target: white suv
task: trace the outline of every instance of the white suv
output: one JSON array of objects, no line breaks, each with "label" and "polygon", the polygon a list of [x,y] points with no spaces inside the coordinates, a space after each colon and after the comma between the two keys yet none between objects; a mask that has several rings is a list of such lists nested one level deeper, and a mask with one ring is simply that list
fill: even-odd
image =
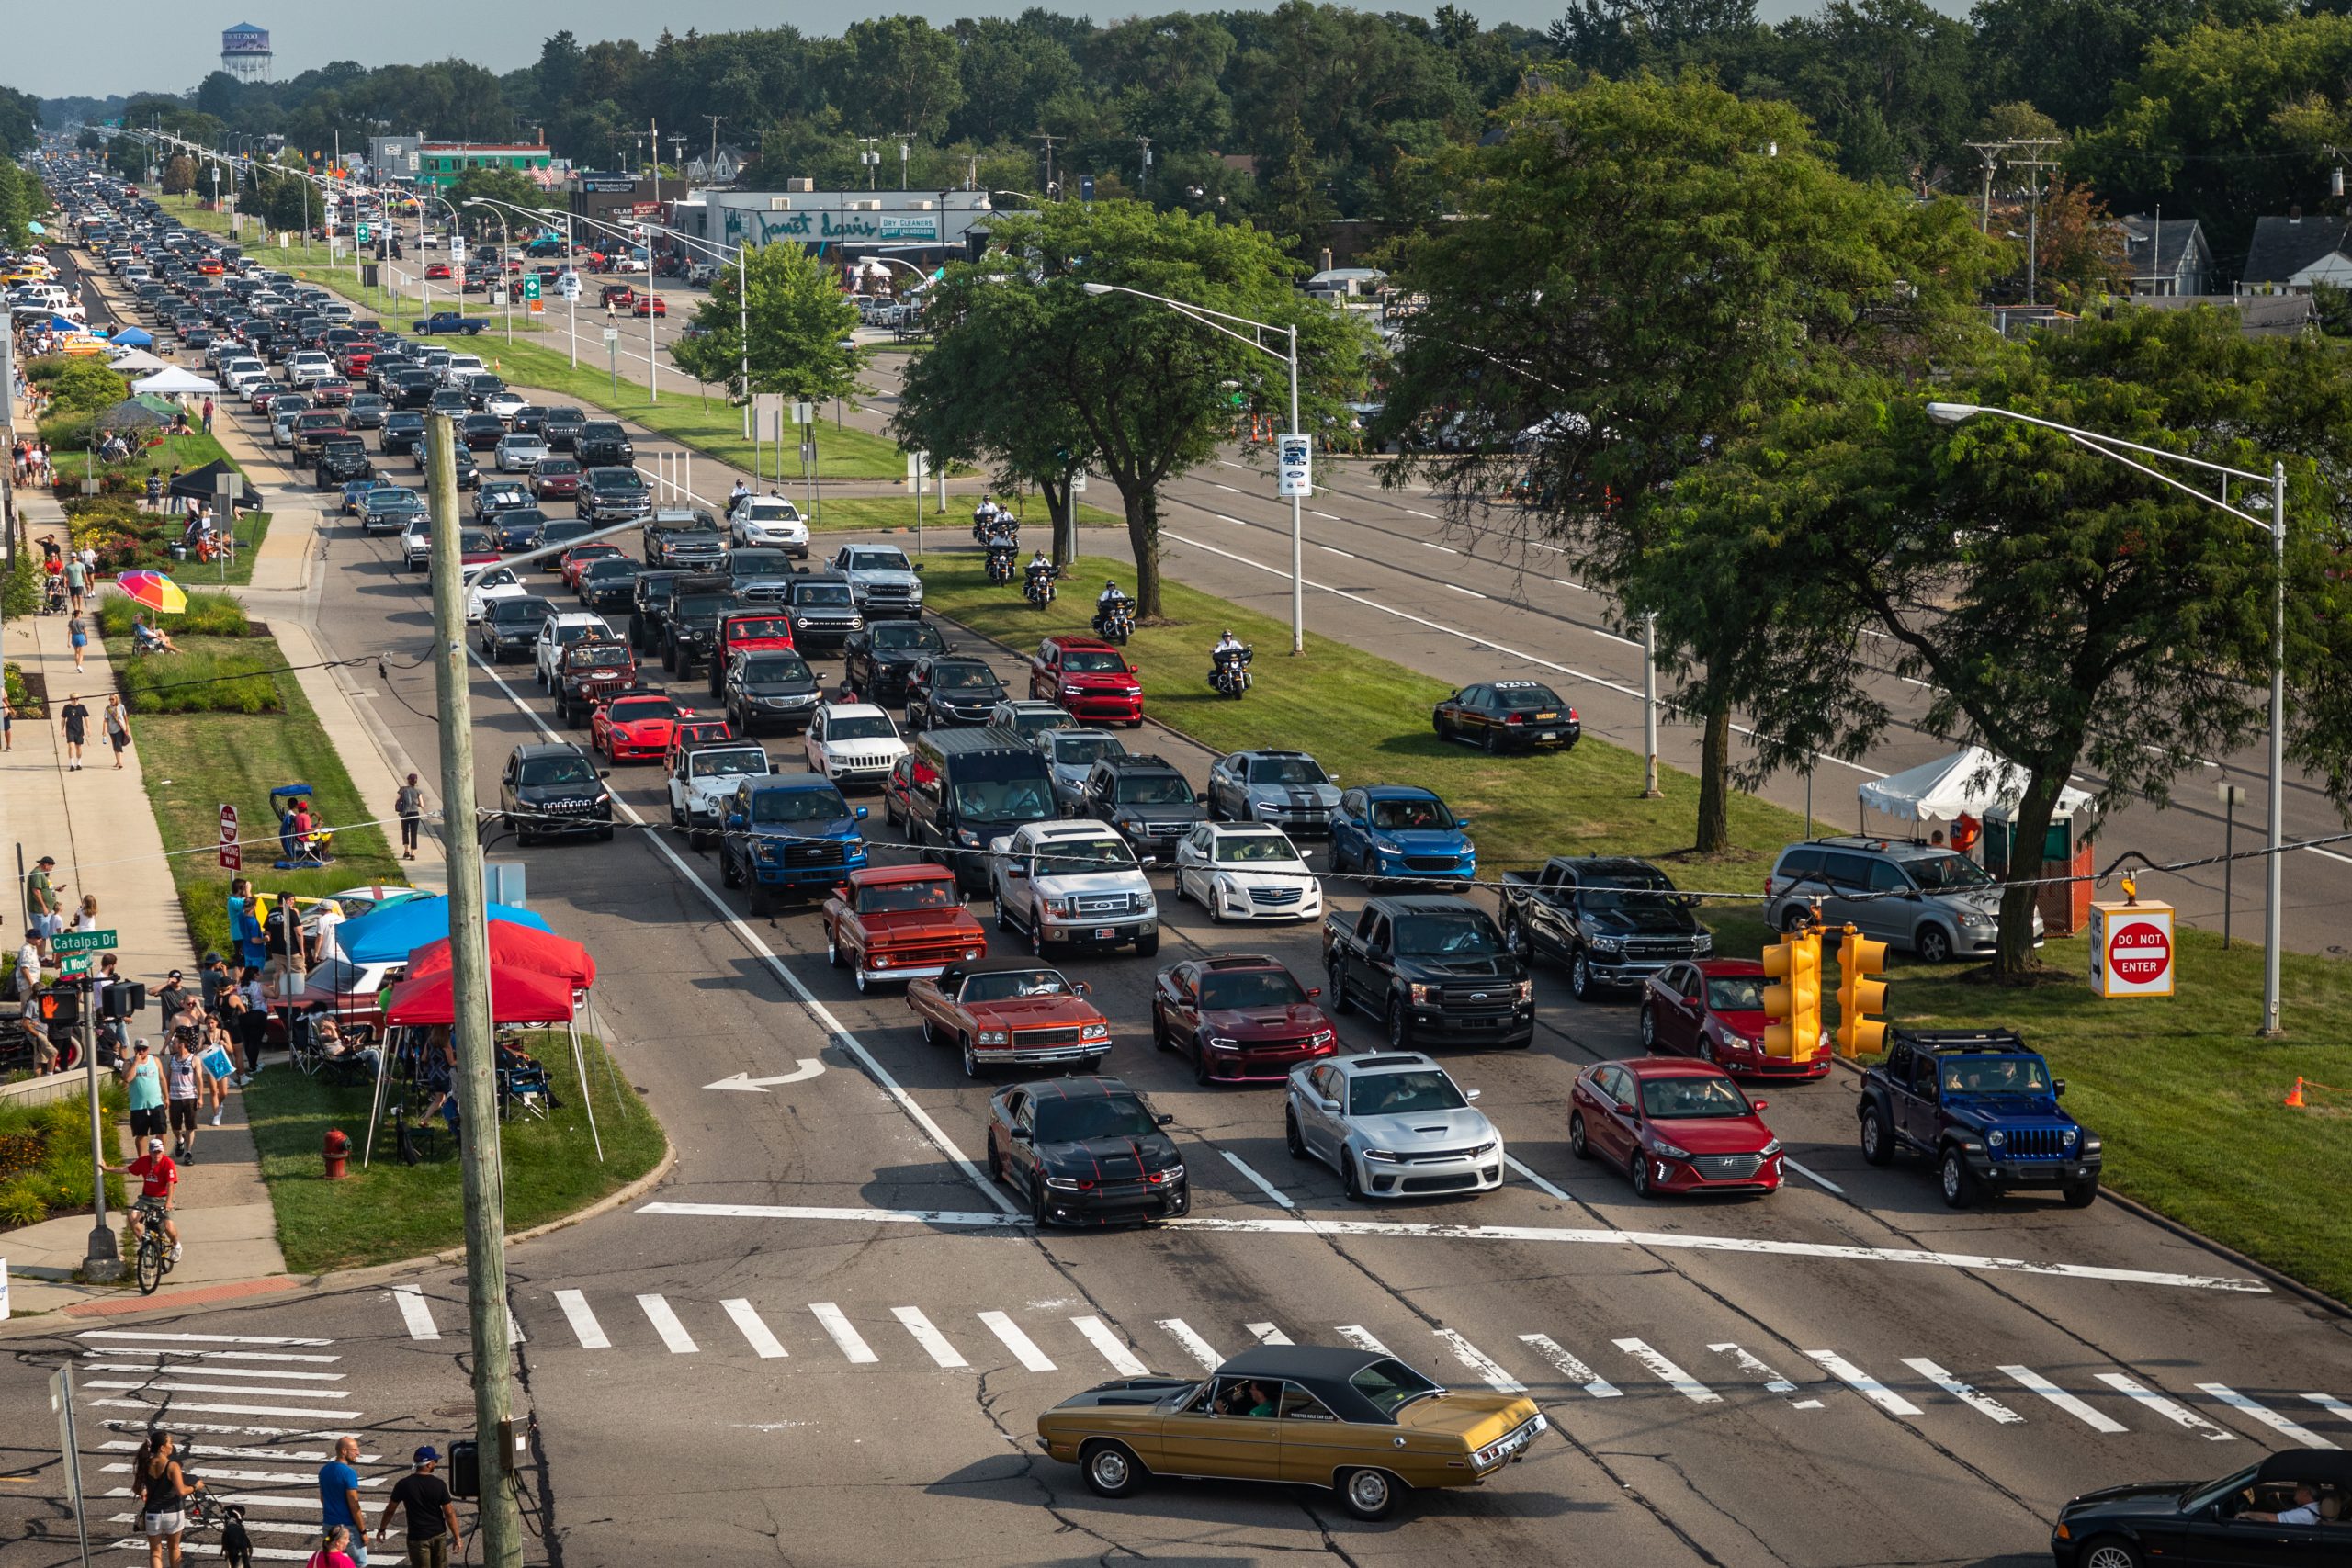
[{"label": "white suv", "polygon": [[823,774],[840,787],[879,786],[908,749],[888,714],[878,705],[858,703],[832,703],[816,708],[804,739],[806,759],[811,771]]},{"label": "white suv", "polygon": [[735,545],[776,547],[803,560],[808,554],[810,538],[808,526],[793,503],[781,498],[747,495],[729,508],[728,515],[729,535]]},{"label": "white suv", "polygon": [[1091,819],[1026,823],[1009,837],[992,840],[991,884],[999,929],[1026,931],[1033,953],[1041,957],[1055,944],[1113,946],[1132,943],[1138,956],[1152,956],[1159,948],[1158,912],[1153,889],[1125,840],[1109,824]]},{"label": "white suv", "polygon": [[318,351],[302,351],[293,355],[288,363],[288,379],[295,388],[306,388],[317,380],[332,378],[335,373],[334,367],[327,355]]},{"label": "white suv", "polygon": [[604,616],[588,612],[563,612],[548,615],[541,624],[535,648],[535,675],[540,687],[552,690],[564,650],[571,643],[590,635],[609,638],[613,634]]}]

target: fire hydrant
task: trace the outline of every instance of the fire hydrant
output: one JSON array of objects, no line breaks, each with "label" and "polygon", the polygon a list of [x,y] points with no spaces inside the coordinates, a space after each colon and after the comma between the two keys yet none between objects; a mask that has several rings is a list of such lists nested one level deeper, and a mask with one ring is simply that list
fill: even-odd
[{"label": "fire hydrant", "polygon": [[340,1129],[331,1128],[325,1134],[322,1149],[325,1179],[333,1181],[345,1179],[347,1158],[351,1146],[349,1137]]}]

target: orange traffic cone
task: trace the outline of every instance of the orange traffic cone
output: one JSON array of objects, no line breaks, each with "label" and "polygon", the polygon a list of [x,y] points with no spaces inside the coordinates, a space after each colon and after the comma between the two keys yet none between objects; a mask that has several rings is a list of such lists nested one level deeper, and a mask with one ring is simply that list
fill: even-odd
[{"label": "orange traffic cone", "polygon": [[2305,1101],[2303,1092],[2303,1079],[2299,1076],[2293,1089],[2284,1101],[2286,1108],[2305,1108]]}]

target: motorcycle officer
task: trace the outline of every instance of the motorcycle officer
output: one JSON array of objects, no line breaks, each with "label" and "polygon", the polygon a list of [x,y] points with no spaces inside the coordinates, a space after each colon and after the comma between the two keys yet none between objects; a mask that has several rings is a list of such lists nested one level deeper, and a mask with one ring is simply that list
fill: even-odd
[{"label": "motorcycle officer", "polygon": [[1058,572],[1043,549],[1039,548],[1025,568],[1025,587],[1031,597],[1041,604],[1052,596],[1054,581]]}]

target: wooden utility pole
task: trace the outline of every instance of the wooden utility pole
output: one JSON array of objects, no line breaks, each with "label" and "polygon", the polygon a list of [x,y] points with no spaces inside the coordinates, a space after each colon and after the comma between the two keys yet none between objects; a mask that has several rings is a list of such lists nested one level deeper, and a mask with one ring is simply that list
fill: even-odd
[{"label": "wooden utility pole", "polygon": [[2005,144],[2007,148],[2027,150],[2028,155],[2009,159],[2014,165],[2029,171],[2030,205],[2027,305],[2038,303],[2038,251],[2039,209],[2042,192],[2041,170],[2058,168],[2058,160],[2042,156],[2042,150],[2064,145],[2060,139],[2014,139]]},{"label": "wooden utility pole", "polygon": [[1980,206],[1980,235],[1989,231],[1989,203],[1994,175],[1998,160],[1997,154],[2006,144],[2002,142],[1967,142],[1962,144],[1977,152],[1983,164]]}]

